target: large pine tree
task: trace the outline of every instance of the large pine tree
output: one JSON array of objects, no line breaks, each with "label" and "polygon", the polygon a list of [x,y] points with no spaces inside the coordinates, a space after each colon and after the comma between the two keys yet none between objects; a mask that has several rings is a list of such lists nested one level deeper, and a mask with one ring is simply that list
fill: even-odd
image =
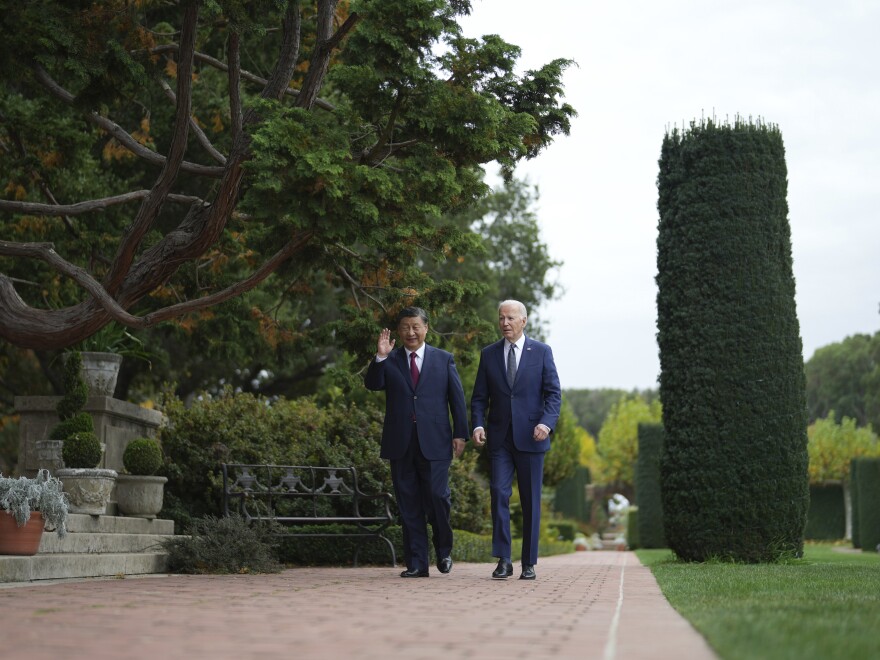
[{"label": "large pine tree", "polygon": [[743,561],[768,561],[801,552],[808,501],[805,385],[801,342],[795,306],[783,136],[776,126],[737,119],[733,125],[706,121],[666,133],[659,164],[658,307],[658,338],[661,366],[660,389],[666,438],[661,464],[665,529],[669,544],[678,556],[689,561],[722,558]]}]

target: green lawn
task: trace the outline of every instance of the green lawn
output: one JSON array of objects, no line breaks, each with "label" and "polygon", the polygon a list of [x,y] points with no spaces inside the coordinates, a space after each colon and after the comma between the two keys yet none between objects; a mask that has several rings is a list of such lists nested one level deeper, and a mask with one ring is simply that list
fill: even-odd
[{"label": "green lawn", "polygon": [[637,550],[638,558],[652,570],[664,594],[674,607],[703,634],[720,657],[726,660],[798,659],[853,660],[880,658],[880,556],[874,553],[838,552],[829,545],[807,544],[804,559],[777,564],[750,565],[723,563],[677,563],[669,550]]}]

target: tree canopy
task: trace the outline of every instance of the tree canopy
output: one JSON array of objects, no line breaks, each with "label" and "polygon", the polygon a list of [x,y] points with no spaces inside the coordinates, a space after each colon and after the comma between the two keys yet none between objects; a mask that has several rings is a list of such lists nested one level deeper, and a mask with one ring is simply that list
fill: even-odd
[{"label": "tree canopy", "polygon": [[880,429],[880,331],[873,335],[857,334],[835,343],[819,348],[805,364],[807,404],[811,422],[825,418],[833,410],[839,423],[845,416],[851,418],[860,426],[872,425],[875,430]]},{"label": "tree canopy", "polygon": [[[456,21],[471,5],[464,0],[321,0],[313,4],[266,0],[262,2],[20,3],[9,6],[0,18],[4,39],[0,47],[0,151],[1,211],[7,229],[0,244],[0,337],[17,346],[47,350],[75,345],[112,321],[130,328],[147,328],[175,318],[181,333],[212,321],[212,306],[254,292],[238,311],[263,325],[266,332],[294,339],[316,321],[299,303],[306,298],[333,302],[344,314],[322,326],[341,345],[361,346],[404,303],[451,310],[485,286],[451,273],[439,280],[427,273],[425,255],[440,263],[479,248],[474,232],[440,219],[468,208],[486,193],[482,165],[497,160],[508,177],[519,160],[537,155],[557,134],[567,134],[574,110],[562,101],[561,75],[570,62],[561,58],[519,76],[515,71],[519,49],[495,35],[465,39]],[[275,288],[255,292],[274,273]]]},{"label": "tree canopy", "polygon": [[634,475],[638,452],[638,428],[640,423],[660,423],[662,418],[662,408],[659,400],[655,399],[649,403],[638,395],[620,397],[617,403],[613,404],[602,425],[598,435],[596,482],[613,486],[630,500],[634,501]]}]

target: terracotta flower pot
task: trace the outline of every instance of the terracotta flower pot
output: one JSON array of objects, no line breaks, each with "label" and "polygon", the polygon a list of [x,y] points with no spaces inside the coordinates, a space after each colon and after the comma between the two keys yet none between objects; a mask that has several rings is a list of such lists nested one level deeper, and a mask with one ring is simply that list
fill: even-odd
[{"label": "terracotta flower pot", "polygon": [[37,554],[43,532],[44,522],[40,512],[31,512],[31,517],[24,526],[19,527],[13,515],[5,511],[0,511],[0,555],[14,555],[31,556]]}]

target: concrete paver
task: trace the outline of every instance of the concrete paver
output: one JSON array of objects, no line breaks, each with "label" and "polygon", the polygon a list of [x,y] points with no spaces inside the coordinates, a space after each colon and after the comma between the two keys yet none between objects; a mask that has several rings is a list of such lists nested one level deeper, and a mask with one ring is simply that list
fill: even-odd
[{"label": "concrete paver", "polygon": [[333,568],[294,568],[275,575],[173,576],[5,585],[0,589],[0,656],[5,660],[63,658],[78,660],[180,658],[296,658],[305,660],[331,658],[432,660],[466,658],[509,660],[516,657],[591,660],[708,660],[716,657],[702,637],[668,604],[649,570],[631,552],[595,551],[540,559],[537,581],[490,580],[493,564],[456,563],[449,576],[433,570],[429,579],[400,579],[398,570],[387,567]]}]

